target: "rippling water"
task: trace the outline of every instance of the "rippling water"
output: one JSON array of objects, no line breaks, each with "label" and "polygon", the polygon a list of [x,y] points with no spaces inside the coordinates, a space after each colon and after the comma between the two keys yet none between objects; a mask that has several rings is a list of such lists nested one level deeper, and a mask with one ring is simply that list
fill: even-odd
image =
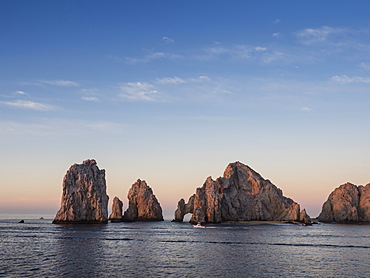
[{"label": "rippling water", "polygon": [[322,224],[309,227],[287,224],[233,224],[209,225],[204,229],[198,229],[187,223],[155,222],[111,223],[104,225],[63,225],[51,224],[52,219],[25,219],[25,224],[18,223],[19,219],[1,219],[0,224],[0,277],[7,277],[370,277],[370,225],[346,225]]}]

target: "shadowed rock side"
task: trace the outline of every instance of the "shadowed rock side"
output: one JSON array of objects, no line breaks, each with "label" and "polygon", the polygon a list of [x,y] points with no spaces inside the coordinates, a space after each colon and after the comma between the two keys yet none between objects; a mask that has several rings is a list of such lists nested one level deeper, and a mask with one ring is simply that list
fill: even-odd
[{"label": "shadowed rock side", "polygon": [[109,215],[109,220],[111,220],[111,222],[121,222],[122,220],[122,211],[123,203],[118,197],[114,197],[112,205],[112,212],[110,216]]},{"label": "shadowed rock side", "polygon": [[108,217],[108,212],[107,207],[109,198],[106,192],[105,170],[101,170],[99,169],[95,160],[86,160],[81,164],[75,164],[70,167],[63,179],[63,191],[61,201],[61,206],[54,219],[53,223],[107,223]]},{"label": "shadowed rock side", "polygon": [[[215,223],[226,221],[251,221],[255,220],[259,221],[299,221],[308,224],[311,220],[304,210],[301,214],[300,211],[300,206],[291,199],[283,196],[281,190],[274,185],[268,180],[263,179],[259,174],[249,167],[239,162],[228,164],[223,176],[214,181],[210,176],[201,188],[197,188],[192,209],[193,213],[190,222],[195,223],[199,222],[204,223],[210,222]],[[181,209],[181,199],[175,214],[175,221],[182,222],[184,213],[180,213]]]},{"label": "shadowed rock side", "polygon": [[127,197],[129,201],[129,205],[128,209],[124,212],[123,221],[129,222],[134,221],[163,221],[162,209],[153,192],[151,188],[147,185],[145,181],[137,180],[132,186],[129,191]]},{"label": "shadowed rock side", "polygon": [[363,187],[362,185],[358,186],[350,183],[347,183],[340,186],[333,191],[329,196],[327,200],[323,205],[322,210],[318,218],[319,221],[324,222],[354,223],[363,222],[370,222],[370,183]]}]

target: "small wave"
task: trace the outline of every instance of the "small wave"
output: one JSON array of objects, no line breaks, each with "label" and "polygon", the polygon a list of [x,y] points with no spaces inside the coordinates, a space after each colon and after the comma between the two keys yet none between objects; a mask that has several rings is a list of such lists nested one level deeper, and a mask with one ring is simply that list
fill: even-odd
[{"label": "small wave", "polygon": [[196,241],[176,240],[164,240],[166,241],[161,241],[159,242],[170,243],[197,243],[214,244],[235,245],[252,245],[273,246],[282,246],[299,247],[328,248],[351,248],[370,249],[370,246],[352,245],[346,245],[324,244],[312,244],[296,243],[298,244],[290,243],[271,243],[249,242],[243,242],[221,241]]}]

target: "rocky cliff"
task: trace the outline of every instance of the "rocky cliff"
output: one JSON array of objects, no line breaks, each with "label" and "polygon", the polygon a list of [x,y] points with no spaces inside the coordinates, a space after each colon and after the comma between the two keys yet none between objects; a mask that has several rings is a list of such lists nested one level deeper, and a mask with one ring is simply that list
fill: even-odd
[{"label": "rocky cliff", "polygon": [[129,191],[127,197],[129,201],[129,205],[128,209],[124,212],[123,221],[163,221],[162,209],[151,188],[147,185],[145,181],[138,180],[132,186]]},{"label": "rocky cliff", "polygon": [[80,164],[75,164],[71,166],[64,177],[62,186],[63,190],[61,201],[61,206],[54,219],[53,223],[107,223],[108,217],[108,212],[107,207],[109,198],[106,192],[105,170],[101,170],[99,169],[95,160],[87,160]]},{"label": "rocky cliff", "polygon": [[324,222],[354,223],[363,222],[370,222],[370,183],[365,186],[357,186],[351,183],[347,183],[340,186],[333,191],[329,196],[326,202],[322,205],[322,210],[318,218],[319,221]]},{"label": "rocky cliff", "polygon": [[284,197],[281,190],[274,185],[268,180],[263,179],[259,174],[249,167],[239,162],[228,164],[223,176],[214,181],[211,177],[208,177],[202,187],[196,189],[192,208],[186,207],[191,206],[190,201],[187,205],[180,200],[175,215],[174,221],[183,221],[183,216],[188,212],[192,212],[191,223],[195,223],[199,222],[204,223],[210,222],[215,223],[226,221],[250,221],[254,220],[267,221],[298,221],[306,223],[310,223],[310,219],[305,211],[300,212],[300,206],[290,198]]},{"label": "rocky cliff", "polygon": [[122,220],[122,211],[123,203],[118,197],[114,197],[112,205],[112,212],[110,216],[109,215],[109,220],[111,220],[111,222],[121,222]]}]

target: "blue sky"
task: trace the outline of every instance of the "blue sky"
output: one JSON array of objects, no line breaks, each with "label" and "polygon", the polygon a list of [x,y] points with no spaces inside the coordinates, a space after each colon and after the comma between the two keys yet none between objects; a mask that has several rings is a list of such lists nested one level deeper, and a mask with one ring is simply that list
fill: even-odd
[{"label": "blue sky", "polygon": [[1,163],[0,212],[57,212],[60,201],[62,179],[69,166],[93,157],[106,172],[109,197],[119,196],[125,202],[128,189],[138,178],[145,179],[153,189],[167,214],[172,214],[180,197],[186,199],[211,175],[215,178],[221,176],[228,163],[239,160],[269,179],[314,216],[318,214],[329,193],[336,187],[348,181],[358,184],[370,183],[368,167],[370,160],[369,152],[370,56],[370,26],[368,1],[240,1],[1,1],[0,22],[0,141]]}]

